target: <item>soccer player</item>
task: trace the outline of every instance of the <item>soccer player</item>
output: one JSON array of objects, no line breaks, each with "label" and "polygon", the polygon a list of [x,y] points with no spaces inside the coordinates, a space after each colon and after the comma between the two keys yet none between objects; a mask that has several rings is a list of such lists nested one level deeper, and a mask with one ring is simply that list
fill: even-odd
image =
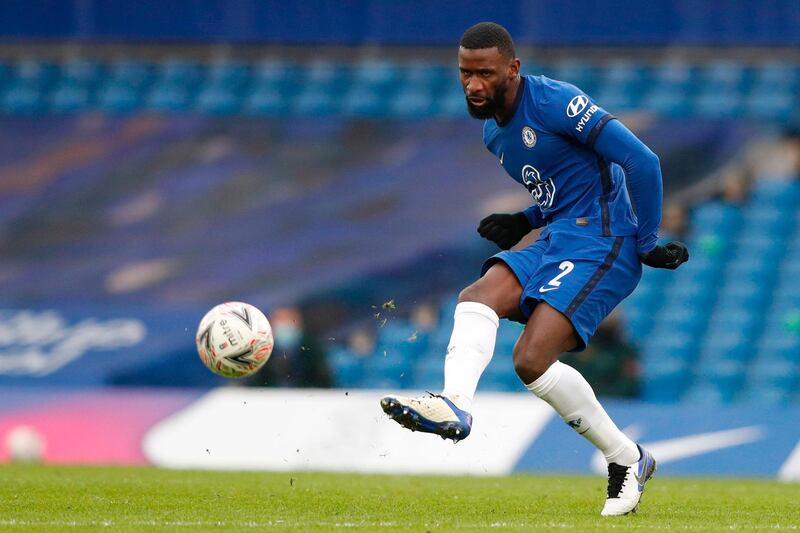
[{"label": "soccer player", "polygon": [[[599,449],[608,461],[607,498],[601,515],[622,515],[636,510],[645,484],[655,471],[656,462],[650,453],[624,435],[601,406],[588,382],[574,369],[558,361],[561,352],[583,350],[603,318],[638,285],[643,265],[673,270],[688,259],[688,249],[681,243],[656,244],[663,201],[659,158],[622,124],[575,86],[542,76],[522,75],[511,37],[502,26],[484,21],[466,30],[461,39],[458,54],[459,72],[470,115],[484,120],[483,137],[485,145],[512,178],[527,188],[535,204],[515,214],[492,214],[481,221],[477,232],[503,249],[484,263],[481,278],[460,293],[455,313],[455,322],[444,365],[444,388],[441,394],[412,398],[388,396],[381,400],[382,409],[401,425],[412,430],[432,433],[457,441],[467,437],[472,427],[471,406],[479,378],[491,359],[500,317],[526,324],[512,352],[516,373],[530,391],[551,405],[569,426]],[[543,228],[536,242],[521,250],[509,250],[534,228]],[[635,214],[627,188],[634,199]]]}]

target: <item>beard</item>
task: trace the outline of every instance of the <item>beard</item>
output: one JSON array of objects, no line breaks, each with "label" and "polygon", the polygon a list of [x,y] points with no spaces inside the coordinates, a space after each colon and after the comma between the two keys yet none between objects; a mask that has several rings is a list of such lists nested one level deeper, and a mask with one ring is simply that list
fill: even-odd
[{"label": "beard", "polygon": [[479,119],[487,119],[492,118],[499,114],[502,114],[506,111],[505,98],[508,86],[507,81],[500,86],[498,86],[491,97],[486,99],[485,104],[479,107],[473,105],[465,95],[465,97],[469,114],[474,118]]}]

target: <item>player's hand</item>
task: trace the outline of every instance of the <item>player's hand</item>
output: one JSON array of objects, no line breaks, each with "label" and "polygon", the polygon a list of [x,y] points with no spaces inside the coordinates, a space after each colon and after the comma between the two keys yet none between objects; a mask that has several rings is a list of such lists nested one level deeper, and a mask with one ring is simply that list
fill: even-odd
[{"label": "player's hand", "polygon": [[526,235],[532,230],[531,224],[523,212],[519,212],[514,214],[492,214],[480,221],[477,231],[481,236],[497,244],[500,249],[504,250],[508,250],[516,244]]},{"label": "player's hand", "polygon": [[689,252],[687,247],[684,243],[677,241],[672,241],[663,246],[659,245],[649,252],[640,256],[641,262],[646,265],[655,268],[669,269],[673,270],[689,260]]}]

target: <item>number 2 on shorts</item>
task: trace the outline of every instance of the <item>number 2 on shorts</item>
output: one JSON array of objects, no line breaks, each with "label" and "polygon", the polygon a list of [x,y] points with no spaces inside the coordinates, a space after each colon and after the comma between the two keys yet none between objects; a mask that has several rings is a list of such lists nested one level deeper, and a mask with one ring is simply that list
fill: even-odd
[{"label": "number 2 on shorts", "polygon": [[565,276],[572,272],[574,268],[574,264],[570,261],[563,261],[559,266],[559,270],[563,271],[547,283],[548,286],[556,288],[560,287],[561,283],[560,279]]}]

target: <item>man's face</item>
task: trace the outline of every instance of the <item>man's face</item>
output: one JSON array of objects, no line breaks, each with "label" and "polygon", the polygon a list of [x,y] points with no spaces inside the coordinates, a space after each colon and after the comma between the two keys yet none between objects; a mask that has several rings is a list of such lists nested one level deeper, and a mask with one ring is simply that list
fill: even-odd
[{"label": "man's face", "polygon": [[519,71],[519,61],[515,59],[508,59],[501,54],[496,47],[481,49],[467,49],[460,46],[458,57],[461,84],[464,90],[469,114],[475,118],[482,119],[488,119],[505,112],[507,106],[505,100],[509,83],[516,77]]}]

